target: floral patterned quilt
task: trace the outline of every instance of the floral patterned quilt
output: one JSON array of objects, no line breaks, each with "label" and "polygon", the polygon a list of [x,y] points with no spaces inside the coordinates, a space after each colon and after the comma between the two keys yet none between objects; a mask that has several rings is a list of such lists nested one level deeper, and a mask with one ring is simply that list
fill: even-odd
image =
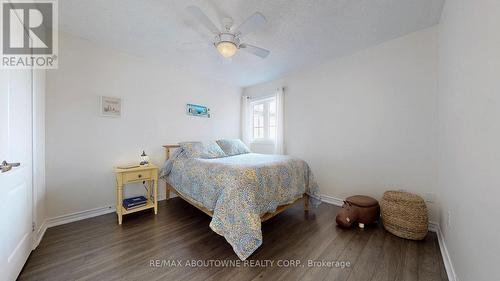
[{"label": "floral patterned quilt", "polygon": [[281,155],[269,155],[250,153],[226,157],[210,159],[190,158],[180,151],[167,161],[162,170],[162,176],[181,193],[213,212],[213,216],[210,225],[211,229],[226,238],[240,259],[245,260],[262,244],[261,222],[260,217],[267,212],[274,212],[279,205],[292,203],[306,193],[313,195],[317,194],[318,187],[306,162],[293,157]]}]

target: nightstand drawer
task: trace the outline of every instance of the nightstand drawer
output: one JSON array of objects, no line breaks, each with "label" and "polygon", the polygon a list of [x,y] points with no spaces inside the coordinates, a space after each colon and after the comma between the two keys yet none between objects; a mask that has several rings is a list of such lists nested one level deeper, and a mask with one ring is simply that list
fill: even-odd
[{"label": "nightstand drawer", "polygon": [[128,172],[123,174],[124,180],[124,182],[136,181],[146,179],[150,179],[151,177],[151,170],[148,170],[144,171]]}]

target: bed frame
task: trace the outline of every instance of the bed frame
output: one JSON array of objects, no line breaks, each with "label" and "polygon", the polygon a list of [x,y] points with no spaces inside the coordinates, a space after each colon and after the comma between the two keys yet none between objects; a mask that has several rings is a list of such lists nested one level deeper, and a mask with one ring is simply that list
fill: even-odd
[{"label": "bed frame", "polygon": [[[166,200],[170,199],[170,191],[174,192],[181,198],[208,215],[212,217],[213,216],[213,212],[209,210],[200,204],[191,199],[177,190],[165,180],[166,186]],[[301,197],[292,203],[278,206],[275,212],[269,213],[269,212],[260,217],[262,222],[263,222],[279,214],[299,201]],[[166,159],[168,160],[170,157],[170,152],[172,149],[176,149],[181,146],[177,144],[175,145],[164,145],[166,153]],[[309,211],[309,195],[304,193],[302,198],[304,202],[304,211]]]}]

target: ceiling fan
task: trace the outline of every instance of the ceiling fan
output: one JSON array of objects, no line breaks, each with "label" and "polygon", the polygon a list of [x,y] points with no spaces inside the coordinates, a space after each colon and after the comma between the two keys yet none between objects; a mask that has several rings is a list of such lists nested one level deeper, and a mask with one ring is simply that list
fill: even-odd
[{"label": "ceiling fan", "polygon": [[267,22],[266,18],[259,12],[256,12],[247,19],[239,26],[233,30],[233,18],[227,17],[222,19],[223,27],[221,31],[198,6],[192,6],[188,6],[186,9],[193,17],[207,29],[215,35],[213,44],[221,55],[226,58],[230,58],[235,55],[238,49],[242,50],[262,58],[266,58],[270,53],[270,51],[250,44],[242,43],[240,41],[243,37],[256,30],[264,26]]}]

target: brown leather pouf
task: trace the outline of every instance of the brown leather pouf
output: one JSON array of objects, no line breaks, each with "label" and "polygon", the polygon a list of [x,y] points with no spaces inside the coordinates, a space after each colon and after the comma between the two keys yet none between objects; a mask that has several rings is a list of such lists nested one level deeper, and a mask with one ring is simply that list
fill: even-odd
[{"label": "brown leather pouf", "polygon": [[358,222],[359,227],[364,228],[364,224],[371,224],[377,222],[380,216],[380,207],[378,201],[372,197],[360,195],[357,195],[346,198],[344,202],[342,209],[338,214],[336,219],[338,226],[346,227],[350,227],[354,222]]}]

